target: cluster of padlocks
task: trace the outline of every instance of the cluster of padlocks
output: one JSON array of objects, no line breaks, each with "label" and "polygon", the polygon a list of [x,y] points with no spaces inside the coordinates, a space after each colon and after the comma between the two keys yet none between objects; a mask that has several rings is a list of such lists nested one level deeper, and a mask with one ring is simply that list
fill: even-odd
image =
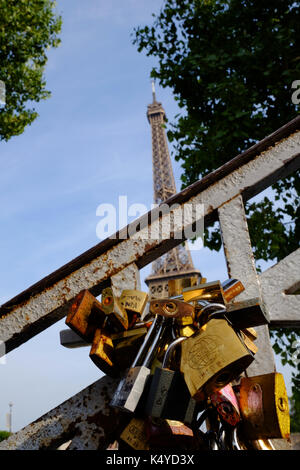
[{"label": "cluster of padlocks", "polygon": [[91,345],[90,358],[106,375],[121,378],[110,405],[120,413],[120,427],[115,443],[110,448],[144,450],[221,450],[274,449],[270,439],[289,437],[289,414],[288,399],[283,377],[280,372],[248,377],[247,368],[255,359],[257,348],[254,342],[257,336],[253,327],[268,324],[268,319],[258,299],[230,302],[244,290],[242,283],[233,279],[197,284],[197,278],[178,278],[168,282],[169,295],[168,299],[153,299],[149,301],[146,293],[135,290],[124,290],[119,298],[114,295],[112,288],[104,288],[100,302],[87,290],[80,293],[72,304],[65,323]]}]

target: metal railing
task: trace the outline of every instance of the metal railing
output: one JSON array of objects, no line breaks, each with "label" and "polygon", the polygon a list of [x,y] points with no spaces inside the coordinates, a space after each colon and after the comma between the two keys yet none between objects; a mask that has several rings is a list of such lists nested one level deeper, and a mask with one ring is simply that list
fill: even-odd
[{"label": "metal railing", "polygon": [[[300,248],[259,275],[256,271],[244,208],[244,203],[280,179],[300,168],[300,116],[293,120],[243,153],[165,202],[170,205],[177,204],[183,211],[186,204],[193,208],[202,203],[206,224],[219,219],[229,276],[241,280],[246,290],[239,296],[240,300],[259,296],[270,317],[271,326],[300,327],[300,295],[287,295],[295,285],[299,285]],[[87,289],[97,297],[105,286],[112,285],[118,293],[124,288],[139,288],[139,270],[181,242],[177,237],[162,239],[158,236],[149,240],[146,235],[150,226],[153,234],[157,233],[164,217],[157,208],[141,217],[138,230],[130,230],[132,224],[92,248],[21,293],[0,307],[0,338],[5,345],[6,353],[13,350],[65,316],[70,303],[81,290]],[[69,449],[104,449],[111,440],[119,424],[119,415],[107,405],[118,381],[104,377],[96,382],[0,444],[0,449],[34,449],[57,448],[65,442],[70,441]],[[259,349],[254,362],[248,370],[250,376],[275,370],[274,359],[267,326],[257,327]],[[191,227],[196,225],[198,211],[192,211]],[[173,232],[187,229],[176,220]]]}]

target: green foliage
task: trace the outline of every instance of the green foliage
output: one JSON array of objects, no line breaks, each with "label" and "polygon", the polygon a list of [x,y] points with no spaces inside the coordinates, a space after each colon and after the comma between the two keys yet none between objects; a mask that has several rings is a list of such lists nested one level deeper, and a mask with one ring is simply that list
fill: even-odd
[{"label": "green foliage", "polygon": [[47,58],[46,51],[51,47],[57,47],[60,41],[57,36],[61,29],[61,18],[54,13],[55,2],[50,0],[0,0],[1,23],[0,28],[0,79],[5,83],[6,91],[6,105],[0,111],[0,140],[9,140],[12,136],[21,134],[27,125],[31,124],[38,115],[34,108],[33,103],[49,97],[51,93],[45,89],[46,84],[43,76]]},{"label": "green foliage", "polygon": [[[300,393],[299,386],[297,387],[299,388],[294,387],[293,394],[290,413],[291,417],[291,432],[294,433],[299,433],[300,431]],[[298,386],[299,385],[300,373],[298,376]]]},{"label": "green foliage", "polygon": [[[162,10],[154,18],[154,25],[136,28],[133,41],[139,50],[157,58],[160,65],[150,72],[163,87],[171,87],[179,106],[182,110],[168,131],[168,137],[174,144],[176,159],[182,161],[183,173],[182,178],[183,188],[214,170],[259,140],[270,134],[296,116],[299,106],[292,103],[292,83],[300,77],[300,3],[293,0],[263,0],[259,2],[253,0],[165,0]],[[269,259],[280,260],[294,247],[299,246],[300,216],[299,198],[300,190],[299,175],[294,175],[274,185],[273,202],[253,204],[247,207],[250,231],[257,259]],[[216,229],[207,231],[205,243],[211,250],[221,246],[219,233]]]},{"label": "green foliage", "polygon": [[[151,74],[164,87],[170,87],[181,111],[169,125],[168,138],[173,143],[176,160],[183,162],[182,187],[186,187],[217,168],[296,117],[300,107],[292,102],[292,83],[300,78],[300,2],[291,0],[165,0],[160,12],[154,15],[153,25],[135,28],[133,42],[139,50],[157,58],[158,66],[152,69]],[[278,261],[299,247],[300,233],[300,185],[299,172],[277,182],[261,201],[247,203],[246,208],[250,235],[256,260],[271,260]],[[283,363],[291,361],[291,337],[300,338],[299,330],[292,332],[285,329],[272,331],[275,352],[281,355]],[[218,226],[206,227],[205,243],[210,249],[219,250],[222,245]],[[293,419],[299,422],[299,389],[300,372],[297,368],[293,378]]]},{"label": "green foliage", "polygon": [[0,429],[0,442],[6,439],[10,436],[10,433],[7,431],[1,431]]}]

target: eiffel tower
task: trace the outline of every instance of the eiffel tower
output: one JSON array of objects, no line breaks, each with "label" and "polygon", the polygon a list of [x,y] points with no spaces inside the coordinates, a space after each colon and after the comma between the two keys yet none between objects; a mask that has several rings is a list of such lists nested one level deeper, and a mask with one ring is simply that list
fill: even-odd
[{"label": "eiffel tower", "polygon": [[[166,115],[161,103],[157,102],[154,84],[152,81],[152,90],[153,102],[147,107],[147,117],[151,126],[152,136],[152,150],[153,172],[154,196],[154,203],[161,204],[176,193],[176,188],[165,129],[163,125],[166,120]],[[152,263],[152,273],[144,280],[149,288],[150,298],[164,298],[168,296],[168,280],[185,277],[198,276],[200,281],[201,276],[200,271],[195,269],[188,246],[180,244]]]}]

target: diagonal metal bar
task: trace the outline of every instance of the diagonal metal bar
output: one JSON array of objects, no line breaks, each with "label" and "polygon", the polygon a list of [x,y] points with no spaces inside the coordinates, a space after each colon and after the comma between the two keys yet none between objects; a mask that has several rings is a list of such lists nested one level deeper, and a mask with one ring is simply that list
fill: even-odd
[{"label": "diagonal metal bar", "polygon": [[[219,218],[224,250],[226,258],[229,276],[240,280],[245,287],[245,291],[239,295],[239,300],[245,300],[254,297],[258,297],[262,300],[261,288],[255,265],[244,207],[241,195],[239,195],[219,208]],[[275,365],[274,356],[270,340],[268,327],[264,325],[256,328],[258,336],[256,343],[258,348],[254,361],[247,370],[248,375],[251,376],[272,372],[275,370]],[[267,313],[272,314],[267,309]]]},{"label": "diagonal metal bar", "polygon": [[[161,240],[159,236],[159,208],[150,212],[139,219],[140,229],[128,238],[128,232],[137,226],[137,221],[116,234],[116,238],[107,239],[100,243],[6,303],[0,307],[0,339],[5,343],[7,353],[57,321],[65,315],[68,304],[82,289],[88,289],[95,295],[99,295],[105,283],[109,283],[111,277],[117,274],[123,269],[135,263],[139,269],[179,244],[183,240],[171,238]],[[203,203],[206,222],[216,219],[218,207],[240,194],[246,200],[264,189],[281,177],[285,176],[300,167],[300,118],[297,118],[273,134],[198,182],[166,201],[169,205],[177,203],[182,212],[186,205],[196,206]],[[177,220],[174,230],[180,232],[184,227]],[[152,239],[148,238],[148,227],[151,223]],[[190,225],[197,223],[195,216],[190,221]]]},{"label": "diagonal metal bar", "polygon": [[299,289],[300,283],[300,247],[292,253],[276,264],[265,271],[259,276],[262,292],[263,301],[267,308],[270,312],[271,316],[272,326],[278,326],[293,327],[299,325],[300,309],[300,295],[289,295],[289,291],[294,292],[294,290]]},{"label": "diagonal metal bar", "polygon": [[105,376],[47,413],[21,430],[13,434],[7,439],[0,443],[0,450],[54,450],[67,441],[73,440],[67,450],[98,450],[105,449],[110,439],[115,440],[114,434],[120,424],[121,417],[109,404],[119,380]]}]

